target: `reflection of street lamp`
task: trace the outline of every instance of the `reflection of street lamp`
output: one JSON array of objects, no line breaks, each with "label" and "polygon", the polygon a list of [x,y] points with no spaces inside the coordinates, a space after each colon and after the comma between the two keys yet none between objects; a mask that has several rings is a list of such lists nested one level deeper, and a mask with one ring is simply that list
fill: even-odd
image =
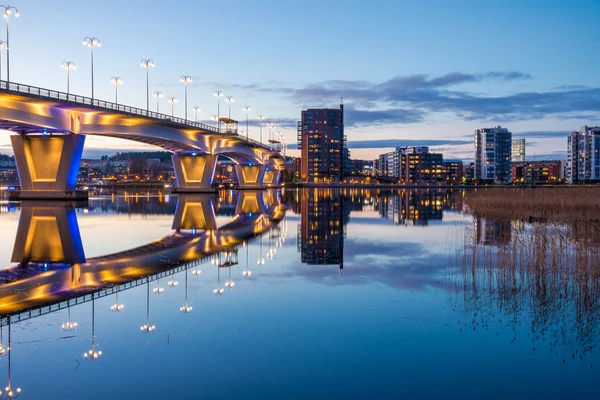
[{"label": "reflection of street lamp", "polygon": [[211,262],[212,264],[216,264],[218,273],[217,286],[213,291],[214,294],[218,295],[222,295],[225,289],[220,287],[220,254],[219,252],[218,257],[219,258],[214,257],[211,257]]},{"label": "reflection of street lamp", "polygon": [[155,65],[152,59],[142,59],[140,63],[141,67],[145,68],[146,72],[146,76],[147,96],[147,111],[149,111],[149,67],[154,67]]},{"label": "reflection of street lamp", "polygon": [[178,285],[178,281],[174,280],[174,273],[172,273],[171,280],[170,280],[167,282],[168,286],[173,287],[179,286]]},{"label": "reflection of street lamp", "polygon": [[188,313],[192,312],[192,306],[189,304],[188,299],[188,271],[186,267],[185,274],[185,301],[182,307],[180,307],[180,312],[184,314],[188,314]]},{"label": "reflection of street lamp", "polygon": [[103,354],[102,351],[97,351],[95,350],[96,346],[95,341],[95,303],[94,298],[95,300],[94,294],[92,294],[92,344],[91,348],[88,352],[84,353],[84,358],[87,360],[97,360]]},{"label": "reflection of street lamp", "polygon": [[174,105],[177,101],[178,100],[174,97],[169,97],[168,100],[168,102],[172,104],[172,117],[174,117]]},{"label": "reflection of street lamp", "polygon": [[158,294],[162,294],[164,292],[164,288],[160,287],[160,279],[157,279],[157,287],[153,289],[153,293]]},{"label": "reflection of street lamp", "polygon": [[[6,393],[6,398],[13,399],[19,397],[22,391],[20,387],[17,387],[15,393],[12,389],[11,384],[11,355],[12,351],[11,342],[11,318],[9,315],[8,320],[8,347],[6,350],[8,353],[8,367],[7,365],[8,373],[8,378],[7,385],[5,388]],[[0,391],[0,397],[4,394]]]},{"label": "reflection of street lamp", "polygon": [[257,265],[264,265],[265,263],[265,259],[266,258],[262,257],[263,247],[263,242],[262,237],[261,235],[259,240],[260,244],[260,248],[259,253],[257,257]]},{"label": "reflection of street lamp", "polygon": [[118,86],[121,84],[123,84],[123,79],[120,77],[113,76],[112,78],[111,76],[110,82],[115,85],[115,104],[118,104]]},{"label": "reflection of street lamp", "polygon": [[193,112],[194,110],[195,116],[195,122],[198,122],[198,113],[202,111],[201,110],[199,106],[195,106],[193,107],[192,108]]},{"label": "reflection of street lamp", "polygon": [[246,268],[242,273],[243,277],[250,277],[252,276],[252,272],[249,268],[249,247],[244,240],[244,245],[246,248]]},{"label": "reflection of street lamp", "polygon": [[[63,61],[61,64],[61,68],[66,69],[67,71],[67,96],[70,92],[70,71],[77,68],[74,62],[70,61]],[[0,50],[1,52],[3,42],[0,41]]]},{"label": "reflection of street lamp", "polygon": [[156,104],[157,108],[156,112],[159,113],[159,99],[165,96],[164,95],[161,91],[154,91],[152,96],[156,98]]},{"label": "reflection of street lamp", "polygon": [[91,94],[91,99],[94,100],[94,47],[101,47],[101,43],[99,39],[95,37],[86,37],[83,41],[83,45],[88,46],[91,50],[91,81],[92,87]]},{"label": "reflection of street lamp", "polygon": [[247,141],[249,140],[249,111],[251,111],[251,107],[249,106],[244,106],[242,110],[246,112],[247,120],[247,127],[246,131]]},{"label": "reflection of street lamp", "polygon": [[185,89],[185,96],[184,100],[185,106],[185,120],[187,120],[187,111],[188,107],[187,100],[187,89],[188,83],[192,82],[192,78],[191,77],[186,75],[182,75],[180,78],[180,82],[184,83]]},{"label": "reflection of street lamp", "polygon": [[223,97],[224,95],[223,91],[217,90],[213,92],[213,94],[216,98],[217,96],[218,104],[218,110],[217,119],[219,120],[218,122],[218,126],[217,126],[219,133],[220,131],[220,97]]},{"label": "reflection of street lamp", "polygon": [[10,81],[10,55],[9,34],[9,17],[14,10],[15,14],[15,17],[19,17],[20,13],[16,7],[8,5],[6,6],[0,5],[0,6],[4,11],[3,17],[6,19],[6,40],[7,62],[7,85]]},{"label": "reflection of street lamp", "polygon": [[[150,333],[154,331],[155,330],[155,326],[154,325],[150,325],[149,320],[149,308],[150,288],[150,282],[148,278],[147,285],[147,315],[146,324],[142,325],[140,328],[141,332],[146,333]],[[154,289],[154,290],[156,294],[156,289]]]},{"label": "reflection of street lamp", "polygon": [[68,315],[67,322],[61,324],[61,329],[62,329],[66,331],[71,331],[76,329],[78,325],[78,323],[77,322],[73,322],[71,321],[70,310],[70,305],[68,305]]},{"label": "reflection of street lamp", "polygon": [[118,293],[119,295],[118,291],[116,294],[116,303],[111,306],[111,311],[115,312],[119,312],[123,311],[124,307],[124,304],[119,304]]}]

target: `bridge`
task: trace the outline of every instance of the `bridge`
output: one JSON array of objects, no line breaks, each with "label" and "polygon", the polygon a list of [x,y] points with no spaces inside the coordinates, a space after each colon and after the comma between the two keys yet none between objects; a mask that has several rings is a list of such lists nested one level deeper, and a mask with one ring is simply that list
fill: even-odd
[{"label": "bridge", "polygon": [[212,182],[219,155],[225,156],[234,161],[240,189],[259,189],[278,186],[285,163],[280,154],[261,143],[238,134],[236,129],[226,124],[226,128],[218,128],[168,115],[77,95],[12,82],[0,81],[0,129],[16,133],[11,138],[21,186],[20,199],[76,199],[87,196],[86,192],[76,191],[77,177],[86,135],[92,135],[125,139],[157,146],[171,152],[176,179],[175,192],[198,192],[213,191]]},{"label": "bridge", "polygon": [[214,197],[206,194],[179,194],[173,224],[174,233],[146,245],[112,254],[86,259],[79,231],[75,209],[72,205],[43,204],[23,202],[11,261],[19,264],[0,271],[0,326],[10,317],[14,321],[26,319],[143,284],[167,275],[190,268],[211,258],[223,255],[222,267],[227,267],[235,263],[239,246],[275,228],[285,215],[285,207],[280,203],[279,191],[241,191],[236,206],[236,216],[225,225],[218,227],[215,218]]}]

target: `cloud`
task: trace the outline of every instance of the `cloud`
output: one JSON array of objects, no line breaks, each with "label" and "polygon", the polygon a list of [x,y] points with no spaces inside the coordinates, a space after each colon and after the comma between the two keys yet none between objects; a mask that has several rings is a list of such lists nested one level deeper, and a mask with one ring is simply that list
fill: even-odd
[{"label": "cloud", "polygon": [[[566,131],[526,131],[524,132],[513,132],[513,138],[545,138],[543,139],[550,138],[566,138],[570,132]],[[532,143],[527,143],[530,144]]]},{"label": "cloud", "polygon": [[[376,140],[352,141],[348,141],[348,149],[370,149],[391,148],[407,146],[435,146],[458,145],[471,145],[473,140],[457,140],[435,139],[428,140],[426,139],[378,139]],[[290,149],[297,149],[297,144],[291,144],[287,147]]]},{"label": "cloud", "polygon": [[371,82],[363,80],[331,80],[310,83],[299,87],[289,84],[279,86],[267,84],[233,85],[240,89],[246,89],[264,93],[277,94],[303,108],[317,108],[329,106],[342,95],[347,105],[346,120],[348,125],[407,124],[425,121],[434,114],[449,113],[467,121],[504,121],[535,120],[550,117],[561,119],[576,119],[585,115],[587,120],[599,115],[600,103],[600,88],[577,85],[566,85],[558,86],[546,91],[532,92],[517,92],[505,95],[483,95],[464,90],[464,84],[474,85],[489,82],[495,82],[503,88],[509,83],[533,79],[531,75],[518,71],[491,71],[486,73],[476,74],[453,72],[438,76],[423,74],[397,76],[382,82]]}]

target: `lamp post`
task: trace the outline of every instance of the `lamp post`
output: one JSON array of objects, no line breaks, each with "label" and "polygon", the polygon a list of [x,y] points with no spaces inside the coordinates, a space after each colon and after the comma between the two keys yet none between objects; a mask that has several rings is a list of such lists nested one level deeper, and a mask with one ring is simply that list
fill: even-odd
[{"label": "lamp post", "polygon": [[217,115],[212,115],[211,118],[211,120],[215,122],[215,125],[217,125],[218,117]]},{"label": "lamp post", "polygon": [[174,105],[177,101],[178,100],[174,97],[169,97],[168,100],[169,104],[170,102],[172,106],[172,117],[174,117]]},{"label": "lamp post", "polygon": [[217,126],[219,132],[220,130],[220,97],[223,97],[224,95],[225,94],[221,91],[217,90],[213,92],[213,94],[216,98],[217,97],[218,103],[218,107],[217,122],[218,120]]},{"label": "lamp post", "polygon": [[244,106],[242,110],[246,112],[247,120],[247,127],[246,131],[247,141],[249,140],[249,111],[251,111],[251,107],[249,106]]},{"label": "lamp post", "polygon": [[192,108],[193,112],[194,110],[195,116],[195,122],[198,122],[198,113],[202,111],[201,110],[199,106],[195,106],[193,107]]},{"label": "lamp post", "polygon": [[101,47],[101,43],[99,39],[95,37],[86,37],[83,41],[83,46],[88,46],[91,50],[91,86],[92,100],[94,100],[94,47]]},{"label": "lamp post", "polygon": [[259,118],[260,124],[260,140],[259,140],[262,145],[262,122],[265,118],[263,114],[257,116],[258,120]]},{"label": "lamp post", "polygon": [[231,119],[231,103],[235,102],[235,100],[233,96],[227,96],[225,99],[225,100],[228,104],[228,118]]},{"label": "lamp post", "polygon": [[118,104],[118,86],[121,84],[123,84],[123,81],[121,77],[112,76],[110,82],[114,84],[115,84],[115,104]]},{"label": "lamp post", "polygon": [[143,333],[150,333],[154,331],[156,327],[154,326],[156,325],[150,325],[149,320],[149,302],[150,294],[149,296],[150,290],[150,282],[148,279],[147,284],[147,303],[146,324],[145,324],[140,327],[140,331]]},{"label": "lamp post", "polygon": [[0,40],[0,82],[1,80],[2,69],[1,67],[2,63],[1,60],[2,56],[2,52],[6,46],[6,42],[2,40]]},{"label": "lamp post", "polygon": [[140,63],[141,67],[145,68],[146,72],[146,76],[147,96],[147,111],[149,111],[149,67],[154,67],[155,65],[152,59],[142,59]]},{"label": "lamp post", "polygon": [[159,113],[159,99],[165,96],[164,95],[161,91],[154,91],[152,96],[156,98],[156,102],[157,108],[156,112]]},{"label": "lamp post", "polygon": [[190,76],[186,75],[182,75],[180,78],[180,82],[184,83],[185,89],[185,95],[184,99],[185,107],[185,111],[184,116],[185,114],[185,120],[189,119],[187,117],[188,104],[187,101],[187,89],[188,83],[192,82],[192,78]]},{"label": "lamp post", "polygon": [[63,61],[61,64],[61,68],[66,69],[67,71],[67,95],[69,95],[70,91],[70,72],[72,69],[76,69],[76,66],[74,62],[70,61]]},{"label": "lamp post", "polygon": [[6,20],[6,40],[7,62],[7,85],[10,81],[10,54],[9,33],[9,17],[14,10],[14,15],[18,18],[20,14],[17,8],[13,6],[9,5],[3,6],[0,6],[4,11],[3,15]]},{"label": "lamp post", "polygon": [[272,129],[276,128],[275,127],[275,125],[271,122],[268,123],[269,129],[269,142],[272,138]]}]

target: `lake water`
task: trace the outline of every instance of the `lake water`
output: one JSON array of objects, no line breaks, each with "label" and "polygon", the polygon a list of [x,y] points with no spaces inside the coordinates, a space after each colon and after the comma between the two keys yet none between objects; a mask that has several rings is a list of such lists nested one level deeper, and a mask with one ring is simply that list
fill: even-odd
[{"label": "lake water", "polygon": [[212,399],[397,399],[539,399],[596,398],[599,363],[596,348],[600,335],[600,278],[589,258],[584,272],[578,257],[589,249],[569,227],[474,217],[464,212],[463,191],[421,190],[395,192],[306,190],[222,193],[216,198],[140,192],[94,195],[87,205],[1,202],[0,208],[0,312],[1,316],[0,385],[3,390],[9,379],[13,394],[20,387],[22,399],[140,399],[145,398]]}]

